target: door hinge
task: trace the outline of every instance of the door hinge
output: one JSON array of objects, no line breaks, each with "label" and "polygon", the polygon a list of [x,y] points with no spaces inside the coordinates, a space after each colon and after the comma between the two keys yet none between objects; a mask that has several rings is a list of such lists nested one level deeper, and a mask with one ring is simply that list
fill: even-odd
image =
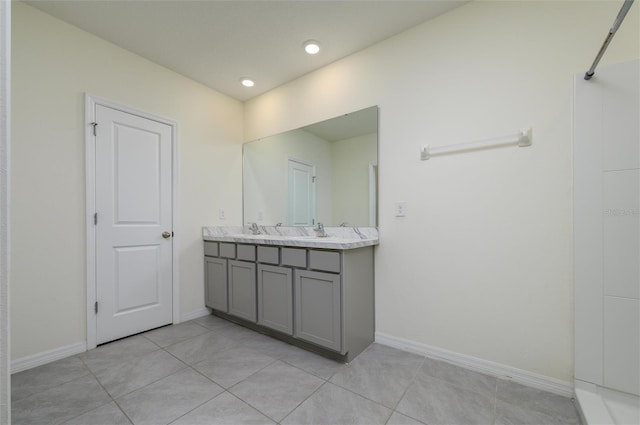
[{"label": "door hinge", "polygon": [[94,225],[97,225],[98,223],[98,216],[97,212],[95,213],[94,214]]},{"label": "door hinge", "polygon": [[312,176],[312,183],[315,183],[316,181],[316,176]]},{"label": "door hinge", "polygon": [[94,305],[94,308],[95,314],[98,314],[98,302],[96,301]]},{"label": "door hinge", "polygon": [[92,125],[93,129],[93,135],[96,136],[97,136],[97,129],[98,123],[96,122],[91,122],[90,125]]}]

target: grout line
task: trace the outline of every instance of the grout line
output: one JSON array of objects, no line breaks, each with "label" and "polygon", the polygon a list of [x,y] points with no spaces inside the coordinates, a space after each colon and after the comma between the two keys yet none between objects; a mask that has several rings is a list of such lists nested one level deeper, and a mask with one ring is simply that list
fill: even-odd
[{"label": "grout line", "polygon": [[[116,406],[123,414],[128,421],[132,424],[134,423],[133,421],[126,413],[112,395],[109,393],[100,380],[95,374],[89,367],[84,360],[85,359],[79,358],[83,363],[89,372],[100,386],[107,395]],[[76,418],[95,409],[91,410],[75,417]],[[105,405],[110,403],[104,403],[106,404],[96,407],[96,409]]]},{"label": "grout line", "polygon": [[[290,366],[298,369],[322,380],[327,382],[338,372],[334,372],[327,378],[326,378],[317,374],[312,371],[305,369],[302,367],[294,364],[282,358],[279,358],[280,361]],[[311,352],[308,353],[311,354],[318,356],[320,356],[316,354]]]},{"label": "grout line", "polygon": [[[184,371],[186,369],[190,367],[188,366],[182,368],[175,371],[174,372],[148,383],[141,387],[135,389],[123,394],[118,395],[117,398],[122,398],[131,394],[138,391],[145,389],[150,386],[164,379]],[[113,400],[117,402],[115,398]]]},{"label": "grout line", "polygon": [[279,421],[276,422],[280,423],[283,421],[289,416],[299,407],[307,400],[313,396],[315,394],[323,387],[329,383],[325,380],[321,385],[308,396],[297,405],[286,415]]},{"label": "grout line", "polygon": [[165,349],[166,348],[161,348],[162,352],[163,351],[183,364],[187,367],[191,367],[191,365],[176,356],[170,352]]},{"label": "grout line", "polygon": [[276,423],[280,423],[280,421],[278,421],[259,409],[255,406],[247,401],[241,398],[237,395],[231,391],[227,390],[227,392],[237,398],[244,403],[248,405],[255,410],[269,419]]},{"label": "grout line", "polygon": [[257,412],[262,415],[276,423],[278,424],[281,422],[275,420],[262,412],[250,404],[246,401],[239,397],[235,394],[231,392],[227,391],[227,393],[239,400],[241,402]]},{"label": "grout line", "polygon": [[[130,363],[139,359],[145,356],[155,353],[159,351],[163,351],[173,357],[177,360],[185,366],[170,374],[155,380],[139,388],[137,388],[126,393],[118,395],[117,399],[120,398],[147,387],[169,376],[171,376],[189,367],[186,363],[172,355],[162,348],[158,346],[158,349],[145,353],[139,355],[125,362],[121,362],[117,364],[125,364]],[[87,367],[98,382],[109,396],[117,403],[116,398],[114,398],[110,392],[106,390],[106,389],[98,377],[91,370],[88,366]]]},{"label": "grout line", "polygon": [[[226,392],[226,391],[242,382],[271,365],[278,360],[270,356],[264,356],[272,359],[272,361],[257,370],[241,380],[235,383],[229,387],[226,387],[221,384],[217,382],[212,378],[209,377],[194,367],[196,365],[210,360],[208,359],[203,360],[193,365],[189,365],[188,367],[220,387]],[[233,347],[214,354],[218,354],[232,349],[235,347]]]},{"label": "grout line", "polygon": [[199,408],[213,400],[228,391],[226,391],[223,387],[223,391],[206,400],[185,413],[170,421],[167,425],[169,425],[177,421],[181,418]]},{"label": "grout line", "polygon": [[[37,391],[19,399],[12,398],[12,403],[18,402],[29,398],[41,393],[71,382],[91,374],[91,371],[82,360],[78,357],[87,372],[84,374],[65,381],[60,383]],[[68,359],[79,356],[75,355],[70,357],[62,359],[36,367],[37,368],[28,369],[11,375],[15,375],[22,373],[39,368],[44,366],[51,365],[56,362]],[[9,377],[13,380],[13,376]]]},{"label": "grout line", "polygon": [[148,341],[155,345],[159,348],[161,349],[164,347],[162,347],[154,341],[149,338],[143,334],[140,334],[141,337],[146,339]]},{"label": "grout line", "polygon": [[230,386],[227,390],[229,390],[243,382],[255,375],[276,362],[280,360],[274,359],[270,356],[266,356],[273,359],[273,361],[261,368],[257,370],[245,378],[241,380]]},{"label": "grout line", "polygon": [[133,425],[134,423],[133,421],[122,408],[114,399],[113,401],[115,405],[122,413],[129,422]]},{"label": "grout line", "polygon": [[329,381],[327,381],[329,384],[334,385],[340,388],[360,397],[364,399],[374,403],[385,408],[393,411],[394,409],[387,406],[378,401],[372,399],[368,397],[353,390],[336,383]]},{"label": "grout line", "polygon": [[408,390],[414,383],[419,372],[422,368],[425,363],[426,360],[424,356],[423,356],[422,360],[419,366],[415,368],[414,372],[408,384],[405,388],[401,396],[391,410],[395,411]]},{"label": "grout line", "polygon": [[422,361],[415,371],[413,375],[405,389],[393,408],[392,407],[392,412],[390,416],[387,421],[387,424],[393,414],[393,411],[403,415],[422,423],[422,421],[398,411],[397,412],[397,408],[400,403],[409,389],[414,383],[418,374],[426,362],[426,358],[422,355]]}]

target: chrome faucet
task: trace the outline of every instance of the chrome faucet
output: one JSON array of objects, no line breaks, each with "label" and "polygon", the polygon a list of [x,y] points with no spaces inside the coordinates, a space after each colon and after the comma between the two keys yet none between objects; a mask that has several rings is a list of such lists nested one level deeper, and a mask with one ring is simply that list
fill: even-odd
[{"label": "chrome faucet", "polygon": [[346,227],[348,223],[347,222],[343,222],[338,226],[341,227]]},{"label": "chrome faucet", "polygon": [[324,225],[320,222],[318,222],[317,227],[313,229],[316,233],[316,236],[319,237],[327,237],[328,235],[325,230]]},{"label": "chrome faucet", "polygon": [[257,235],[261,234],[260,230],[258,227],[257,223],[254,222],[253,224],[252,222],[249,228],[253,235]]}]

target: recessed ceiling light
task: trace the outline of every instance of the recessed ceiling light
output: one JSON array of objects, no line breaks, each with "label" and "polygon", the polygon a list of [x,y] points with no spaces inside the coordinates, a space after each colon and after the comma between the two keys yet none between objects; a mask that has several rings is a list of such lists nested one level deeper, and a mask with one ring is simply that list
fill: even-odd
[{"label": "recessed ceiling light", "polygon": [[241,84],[246,87],[252,87],[255,85],[254,81],[246,77],[244,77],[240,79]]},{"label": "recessed ceiling light", "polygon": [[305,50],[308,54],[313,55],[317,54],[320,50],[320,46],[318,41],[312,40],[308,40],[303,43],[303,46]]}]

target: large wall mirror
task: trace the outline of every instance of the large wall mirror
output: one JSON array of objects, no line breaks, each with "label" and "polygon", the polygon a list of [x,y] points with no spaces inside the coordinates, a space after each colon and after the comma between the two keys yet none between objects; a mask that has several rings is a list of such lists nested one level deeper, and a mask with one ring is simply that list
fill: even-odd
[{"label": "large wall mirror", "polygon": [[377,216],[378,108],[375,106],[290,131],[243,144],[243,215],[245,224],[254,223],[270,226],[280,223],[285,226],[313,226],[320,222],[327,226],[377,226]]}]

